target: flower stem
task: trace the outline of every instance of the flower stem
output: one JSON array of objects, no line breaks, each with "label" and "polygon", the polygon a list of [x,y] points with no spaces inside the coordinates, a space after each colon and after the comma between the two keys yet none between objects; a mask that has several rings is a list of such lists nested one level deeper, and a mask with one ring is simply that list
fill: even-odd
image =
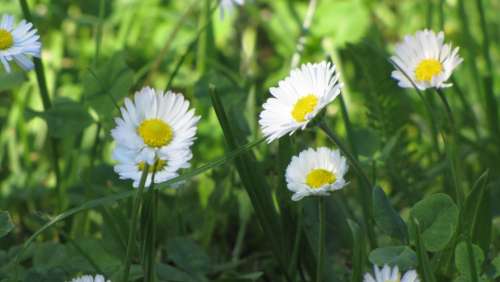
[{"label": "flower stem", "polygon": [[457,203],[460,209],[462,208],[464,200],[464,191],[462,191],[459,178],[460,172],[458,171],[459,167],[457,164],[457,138],[458,136],[455,121],[452,113],[451,108],[446,97],[441,89],[436,89],[436,91],[445,108],[446,113],[450,128],[450,137],[446,143],[447,149],[447,155],[452,174],[454,184]]},{"label": "flower stem", "polygon": [[319,127],[328,137],[342,152],[345,155],[355,172],[361,180],[361,187],[363,187],[363,191],[360,191],[359,195],[360,201],[362,208],[363,215],[367,230],[369,240],[371,248],[376,248],[377,244],[373,223],[372,208],[372,203],[370,199],[372,189],[373,185],[367,175],[365,174],[358,161],[349,151],[346,147],[334,133],[330,129],[326,124],[324,120],[321,120],[318,125]]},{"label": "flower stem", "polygon": [[[51,108],[52,104],[50,99],[47,85],[44,70],[43,63],[41,58],[33,57],[33,59],[37,81],[38,84],[43,106],[45,111]],[[61,176],[59,164],[58,159],[59,161],[58,146],[58,141],[54,138],[50,138],[50,144],[52,156],[52,163],[56,179],[56,183],[55,187],[58,195],[59,209],[63,210],[64,206],[63,202],[64,202],[63,192],[61,186]],[[25,18],[29,22],[33,24],[32,16],[28,5],[26,0],[19,0],[20,5]]]},{"label": "flower stem", "polygon": [[298,256],[302,238],[303,215],[303,210],[302,203],[303,202],[299,201],[297,206],[297,210],[298,218],[295,233],[294,243],[293,246],[292,255],[288,271],[290,274],[290,276],[293,280],[295,277],[296,271],[299,267],[298,262]]},{"label": "flower stem", "polygon": [[317,282],[323,282],[323,274],[325,255],[325,200],[323,196],[318,197],[318,215],[319,219],[318,246],[318,257],[316,277]]},{"label": "flower stem", "polygon": [[132,210],[132,219],[130,227],[125,260],[125,266],[123,278],[123,282],[128,282],[129,275],[131,263],[132,249],[135,242],[136,233],[137,229],[137,222],[139,214],[141,204],[143,189],[144,191],[145,184],[149,169],[149,166],[146,162],[141,177],[140,184],[135,197]]}]

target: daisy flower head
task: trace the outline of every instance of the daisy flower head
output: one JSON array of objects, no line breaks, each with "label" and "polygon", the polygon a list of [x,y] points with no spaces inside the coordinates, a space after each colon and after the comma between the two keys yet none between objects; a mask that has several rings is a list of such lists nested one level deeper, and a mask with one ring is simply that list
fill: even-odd
[{"label": "daisy flower head", "polygon": [[6,72],[11,72],[10,62],[13,60],[22,68],[27,71],[32,69],[35,66],[29,56],[40,57],[41,45],[37,31],[32,24],[27,22],[24,20],[20,22],[16,27],[14,24],[14,17],[10,15],[3,15],[0,24],[0,60]]},{"label": "daisy flower head", "polygon": [[[154,175],[154,183],[162,183],[178,176],[178,169],[187,168],[190,166],[189,162],[192,157],[192,152],[188,148],[183,150],[178,150],[173,154],[167,154],[167,155],[157,159],[155,163],[151,165],[148,165],[148,172],[145,183],[145,187],[149,187],[153,179],[153,173]],[[115,172],[119,174],[120,179],[129,179],[133,180],[133,188],[139,188],[141,178],[143,173],[146,168],[146,163],[143,161],[136,161],[134,152],[118,146],[113,153],[113,158],[118,162],[114,167]]]},{"label": "daisy flower head", "polygon": [[272,87],[270,90],[271,96],[263,105],[263,110],[260,114],[259,123],[263,133],[269,143],[287,134],[292,134],[299,129],[303,130],[314,117],[340,94],[341,90],[342,84],[338,82],[338,75],[335,71],[335,65],[324,61],[322,62],[313,64],[309,63],[303,65],[299,68],[292,70],[288,77],[278,83],[278,87]]},{"label": "daisy flower head", "polygon": [[95,277],[90,275],[85,275],[73,279],[69,282],[111,282],[110,280],[106,280],[103,275],[96,275]]},{"label": "daisy flower head", "polygon": [[397,266],[391,269],[388,265],[384,265],[380,270],[375,264],[374,266],[374,277],[369,273],[365,273],[363,282],[418,282],[420,281],[417,274],[416,270],[410,270],[405,273],[401,279],[401,274]]},{"label": "daisy flower head", "polygon": [[400,87],[407,88],[413,88],[415,86],[420,90],[424,90],[428,88],[444,88],[453,85],[447,82],[455,68],[462,63],[463,59],[458,55],[459,47],[453,48],[451,44],[444,44],[444,32],[437,33],[426,29],[422,31],[417,31],[415,35],[411,35],[405,36],[404,40],[396,45],[395,50],[395,54],[391,58],[392,62],[396,65],[396,69],[392,73],[392,77],[397,80]]},{"label": "daisy flower head", "polygon": [[342,189],[348,183],[343,179],[348,170],[348,166],[345,158],[341,155],[339,150],[331,150],[325,147],[320,147],[317,150],[310,148],[301,152],[298,156],[294,156],[291,161],[286,170],[286,179],[288,189],[293,192],[292,201],[300,201],[303,197],[312,195],[319,196],[328,196],[329,192]]},{"label": "daisy flower head", "polygon": [[224,15],[226,11],[231,11],[234,7],[236,5],[242,6],[243,5],[245,0],[221,0],[220,5],[220,15],[221,19],[224,19]]},{"label": "daisy flower head", "polygon": [[126,98],[124,105],[121,109],[121,117],[115,119],[116,127],[112,129],[111,134],[117,144],[113,154],[118,161],[126,157],[131,157],[136,164],[143,162],[153,165],[156,160],[171,160],[177,156],[186,160],[184,151],[189,150],[194,141],[197,129],[196,125],[201,117],[196,116],[193,109],[189,109],[190,103],[186,100],[182,94],[173,93],[172,91],[165,92],[146,87],[135,93],[134,100]]}]

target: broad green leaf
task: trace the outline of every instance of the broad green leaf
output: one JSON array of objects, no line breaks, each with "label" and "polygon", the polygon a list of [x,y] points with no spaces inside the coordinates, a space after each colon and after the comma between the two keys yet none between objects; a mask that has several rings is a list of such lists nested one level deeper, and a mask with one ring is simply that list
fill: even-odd
[{"label": "broad green leaf", "polygon": [[[451,239],[456,230],[458,222],[458,209],[451,198],[447,194],[437,193],[439,194],[434,194],[420,201],[413,206],[410,213],[420,224],[422,240],[426,250],[434,252],[444,249]],[[415,227],[410,225],[411,234],[412,239],[415,239]]]},{"label": "broad green leaf", "polygon": [[93,122],[90,115],[83,105],[69,99],[61,98],[57,98],[54,102],[52,107],[45,112],[41,112],[36,114],[42,118],[47,122],[49,135],[56,138],[62,138],[72,136],[79,133]]},{"label": "broad green leaf", "polygon": [[[457,269],[461,274],[461,276],[466,277],[470,281],[472,281],[470,277],[471,277],[472,266],[470,260],[466,242],[462,241],[456,246],[455,251],[455,265]],[[475,264],[475,272],[482,270],[482,265],[484,261],[484,255],[480,247],[474,244],[472,244],[473,255]]]},{"label": "broad green leaf", "polygon": [[97,112],[101,120],[111,116],[116,110],[116,106],[120,104],[122,98],[128,95],[133,82],[134,73],[126,64],[126,57],[122,52],[117,53],[104,63],[98,69],[89,69],[83,78],[84,94],[85,102]]},{"label": "broad green leaf", "polygon": [[373,208],[374,218],[377,225],[380,231],[390,236],[391,238],[399,240],[402,243],[406,243],[408,240],[408,234],[407,227],[405,223],[391,205],[389,200],[382,189],[376,186],[373,190]]},{"label": "broad green leaf", "polygon": [[158,277],[161,281],[174,281],[193,282],[197,282],[198,280],[192,277],[192,276],[185,272],[179,269],[169,265],[161,263],[156,264],[156,270]]},{"label": "broad green leaf", "polygon": [[417,256],[415,252],[407,246],[391,246],[389,247],[384,247],[378,248],[374,250],[370,253],[369,258],[370,262],[380,266],[386,264],[393,266],[398,265],[399,269],[403,271],[409,269],[415,269],[417,265]]},{"label": "broad green leaf", "polygon": [[5,211],[0,211],[0,238],[1,238],[7,235],[14,227],[14,225],[11,220],[9,212]]},{"label": "broad green leaf", "polygon": [[209,272],[211,266],[209,257],[201,247],[195,242],[187,238],[175,238],[168,241],[167,246],[167,251],[169,259],[173,261],[175,264],[188,273],[196,274],[204,274]]}]

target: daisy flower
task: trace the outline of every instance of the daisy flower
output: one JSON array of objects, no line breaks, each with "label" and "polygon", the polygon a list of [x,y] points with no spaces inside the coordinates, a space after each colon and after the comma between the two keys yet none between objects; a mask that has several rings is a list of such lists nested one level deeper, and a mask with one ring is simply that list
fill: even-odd
[{"label": "daisy flower", "polygon": [[341,90],[342,84],[338,82],[338,74],[335,73],[335,65],[322,61],[324,62],[313,64],[306,64],[297,69],[292,70],[290,76],[278,83],[278,87],[274,87],[270,89],[271,97],[264,103],[263,110],[260,115],[259,123],[261,128],[269,143],[287,134],[292,134],[299,129],[305,129],[310,121],[326,106],[336,98],[340,94]]},{"label": "daisy flower", "polygon": [[303,197],[312,195],[319,196],[328,196],[329,192],[342,189],[348,183],[343,179],[348,170],[348,166],[345,158],[341,155],[339,150],[331,150],[325,147],[321,147],[316,150],[310,148],[301,152],[298,156],[294,156],[291,161],[286,170],[286,179],[288,189],[293,192],[292,200],[295,201],[301,200]]},{"label": "daisy flower", "polygon": [[453,85],[447,82],[453,71],[464,60],[458,55],[459,47],[453,49],[451,44],[444,44],[444,32],[437,33],[426,29],[418,32],[413,36],[405,36],[404,40],[396,45],[395,50],[395,55],[391,57],[392,62],[398,67],[392,73],[392,77],[397,80],[400,87],[407,88],[413,88],[414,84],[418,89],[423,90],[430,88],[444,88]]},{"label": "daisy flower", "polygon": [[106,280],[102,275],[97,275],[94,277],[90,275],[83,275],[85,276],[78,277],[71,280],[70,282],[111,282],[110,280]]},{"label": "daisy flower", "polygon": [[[193,156],[189,149],[179,150],[174,154],[169,154],[165,157],[160,158],[156,160],[155,164],[149,165],[148,172],[145,183],[145,188],[150,186],[154,172],[154,183],[161,183],[176,177],[179,175],[177,171],[180,169],[189,167],[189,162]],[[123,148],[117,147],[113,153],[113,158],[118,162],[114,168],[115,172],[119,174],[120,179],[129,179],[133,180],[133,187],[138,188],[140,184],[140,180],[145,168],[145,161],[136,162],[135,158],[135,154],[131,151]]]},{"label": "daisy flower", "polygon": [[40,57],[41,45],[37,31],[32,24],[25,21],[26,20],[21,21],[17,27],[14,24],[14,17],[10,15],[3,15],[2,19],[0,22],[0,61],[7,72],[11,72],[10,61],[14,60],[22,68],[27,71],[32,69],[34,65],[29,56]]},{"label": "daisy flower", "polygon": [[374,276],[368,273],[364,274],[364,282],[418,282],[420,281],[418,277],[417,272],[414,270],[407,271],[402,278],[397,266],[391,269],[388,265],[384,265],[384,267],[380,269],[374,264]]},{"label": "daisy flower", "polygon": [[117,125],[110,133],[118,145],[113,154],[118,161],[124,158],[131,158],[136,165],[144,162],[153,165],[157,159],[177,163],[180,157],[185,162],[190,161],[191,155],[183,151],[189,150],[194,141],[197,128],[196,127],[200,117],[195,115],[193,109],[189,109],[190,103],[181,94],[177,94],[170,91],[165,92],[146,87],[136,93],[133,102],[130,98],[125,98],[125,104],[121,109],[121,117],[115,119]]},{"label": "daisy flower", "polygon": [[239,6],[243,5],[245,0],[221,0],[220,5],[220,15],[221,19],[224,19],[224,15],[225,11],[231,11],[234,7],[235,5],[239,5]]}]

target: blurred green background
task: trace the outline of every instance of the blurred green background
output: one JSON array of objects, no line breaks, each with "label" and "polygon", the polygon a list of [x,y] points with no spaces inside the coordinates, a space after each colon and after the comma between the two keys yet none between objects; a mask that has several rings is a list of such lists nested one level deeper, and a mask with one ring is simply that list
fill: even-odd
[{"label": "blurred green background", "polygon": [[[43,44],[42,54],[53,108],[44,113],[34,72],[26,73],[17,68],[12,74],[0,73],[0,210],[8,211],[15,228],[0,241],[0,281],[65,281],[79,273],[101,272],[112,278],[119,274],[125,250],[131,199],[109,202],[71,216],[38,235],[16,264],[13,260],[24,242],[55,215],[93,200],[131,190],[131,181],[119,181],[112,168],[111,152],[114,146],[109,132],[118,113],[108,95],[113,95],[118,104],[146,85],[164,90],[175,73],[169,89],[184,93],[202,117],[193,151],[192,169],[224,156],[229,152],[208,94],[209,85],[214,85],[242,145],[259,138],[258,115],[271,87],[288,75],[309,1],[289,0],[250,0],[220,19],[218,10],[210,10],[216,1],[185,0],[39,0],[28,1]],[[393,206],[406,220],[410,207],[426,195],[440,191],[453,195],[453,187],[439,130],[447,126],[445,114],[433,90],[423,93],[438,123],[430,123],[430,113],[415,91],[399,89],[389,75],[393,68],[388,61],[394,46],[403,36],[424,28],[445,31],[447,41],[461,48],[460,55],[466,60],[453,75],[454,87],[445,90],[459,127],[461,179],[469,192],[480,175],[489,169],[488,194],[483,214],[489,243],[482,247],[486,259],[484,271],[500,249],[499,162],[498,98],[500,94],[500,33],[500,0],[320,0],[309,31],[301,62],[318,62],[330,56],[337,65],[345,86],[343,93],[353,130],[348,142],[357,152],[367,172],[388,195]],[[181,183],[177,189],[163,189],[160,195],[157,243],[157,281],[281,281],[282,277],[236,170],[229,161]],[[351,174],[351,183],[344,191],[328,198],[327,256],[328,281],[348,281],[351,273],[353,241],[346,217],[360,218],[361,210],[356,197],[359,185]],[[285,138],[290,143],[288,156],[278,155],[278,144],[261,144],[252,150],[269,185],[277,210],[290,209],[293,216],[299,207],[290,201],[291,194],[283,186],[283,172],[275,160],[289,161],[291,156],[310,146],[330,145],[324,136],[314,129]],[[316,239],[316,211],[312,198],[303,201],[305,229],[310,242]],[[339,103],[335,102],[327,108],[327,120],[339,135],[347,137]],[[18,1],[0,0],[0,14],[15,14],[17,22],[23,18]],[[60,171],[60,193],[55,189],[56,175],[53,169],[51,138],[56,140]],[[392,241],[380,231],[380,244],[390,245]],[[141,278],[141,269],[135,260],[133,275]],[[477,2],[482,2],[484,14],[482,19]]]}]

